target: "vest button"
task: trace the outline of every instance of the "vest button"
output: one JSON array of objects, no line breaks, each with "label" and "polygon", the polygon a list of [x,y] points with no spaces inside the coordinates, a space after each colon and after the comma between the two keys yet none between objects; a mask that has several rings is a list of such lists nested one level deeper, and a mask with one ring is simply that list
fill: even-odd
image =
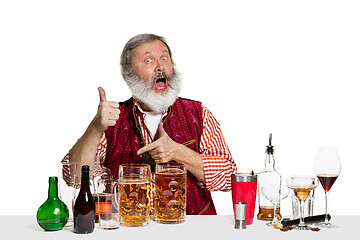
[{"label": "vest button", "polygon": [[140,154],[139,157],[142,158],[143,156],[143,154]]}]

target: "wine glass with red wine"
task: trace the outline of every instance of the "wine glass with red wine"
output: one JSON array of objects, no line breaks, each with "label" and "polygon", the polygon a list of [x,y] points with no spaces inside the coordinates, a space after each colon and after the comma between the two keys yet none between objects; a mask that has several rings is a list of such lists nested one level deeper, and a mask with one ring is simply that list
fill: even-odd
[{"label": "wine glass with red wine", "polygon": [[318,178],[325,191],[325,213],[326,215],[325,222],[321,224],[321,227],[332,228],[337,227],[330,223],[327,216],[328,212],[328,195],[331,188],[338,177],[340,173],[341,169],[341,165],[339,155],[336,147],[320,147],[317,152],[314,165],[314,168],[316,175]]}]

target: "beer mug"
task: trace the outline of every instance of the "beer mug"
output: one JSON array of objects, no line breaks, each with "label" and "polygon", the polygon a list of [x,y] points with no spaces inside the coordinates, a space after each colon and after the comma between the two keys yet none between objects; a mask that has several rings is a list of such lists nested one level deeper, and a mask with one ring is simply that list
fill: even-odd
[{"label": "beer mug", "polygon": [[166,163],[160,163],[156,165],[155,172],[155,222],[160,223],[169,224],[173,224],[182,223],[185,221],[186,209],[186,170],[184,165],[174,162],[170,162]]},{"label": "beer mug", "polygon": [[151,191],[150,182],[150,166],[147,164],[124,164],[119,166],[119,180],[120,186],[119,190],[120,194],[120,225],[123,226],[133,227],[144,226],[148,225],[150,220],[150,189]]}]

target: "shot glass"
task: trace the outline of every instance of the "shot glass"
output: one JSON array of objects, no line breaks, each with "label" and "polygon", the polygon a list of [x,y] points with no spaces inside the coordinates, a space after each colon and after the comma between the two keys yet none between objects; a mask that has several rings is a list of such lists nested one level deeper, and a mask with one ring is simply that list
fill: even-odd
[{"label": "shot glass", "polygon": [[119,209],[119,187],[118,180],[108,179],[102,179],[98,181],[96,188],[95,200],[96,210],[98,216],[99,228],[108,230],[115,229],[119,228],[120,224]]}]

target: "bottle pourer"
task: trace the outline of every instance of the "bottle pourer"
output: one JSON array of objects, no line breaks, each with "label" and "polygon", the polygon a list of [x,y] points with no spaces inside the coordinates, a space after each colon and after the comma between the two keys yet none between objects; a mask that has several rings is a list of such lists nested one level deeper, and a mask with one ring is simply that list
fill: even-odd
[{"label": "bottle pourer", "polygon": [[266,153],[269,154],[273,154],[274,152],[274,146],[272,144],[272,133],[270,133],[269,138],[269,144],[266,148]]}]

